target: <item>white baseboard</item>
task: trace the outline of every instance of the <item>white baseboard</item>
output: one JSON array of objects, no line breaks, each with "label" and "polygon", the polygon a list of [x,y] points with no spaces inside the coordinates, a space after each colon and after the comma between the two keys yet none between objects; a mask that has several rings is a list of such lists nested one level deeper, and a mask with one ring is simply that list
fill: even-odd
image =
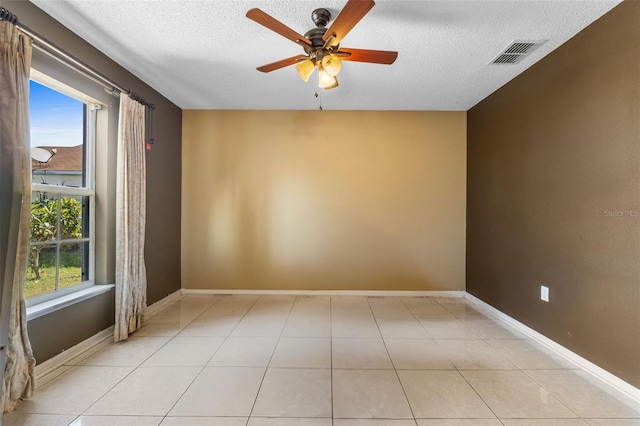
[{"label": "white baseboard", "polygon": [[186,289],[182,288],[182,294],[242,294],[265,295],[304,295],[327,296],[379,296],[402,297],[457,297],[461,298],[465,296],[466,291],[396,291],[374,290],[254,290],[232,289]]},{"label": "white baseboard", "polygon": [[465,298],[492,314],[504,322],[520,331],[531,338],[575,365],[637,402],[640,403],[640,389],[635,387],[593,363],[527,326],[469,293],[466,293]]},{"label": "white baseboard", "polygon": [[[412,291],[324,290],[264,290],[194,289],[180,289],[148,307],[145,312],[145,316],[153,316],[186,294],[245,294],[268,295],[316,295],[339,296],[380,296],[403,297],[463,297],[541,344],[635,401],[640,403],[640,390],[607,371],[534,330],[476,297],[464,291]],[[109,344],[113,341],[114,326],[111,326],[35,367],[36,383],[76,358],[91,350],[96,350]]]},{"label": "white baseboard", "polygon": [[[64,351],[52,358],[35,366],[35,374],[37,386],[45,384],[52,377],[46,378],[52,373],[56,370],[65,365],[69,365],[74,363],[74,359],[79,358],[90,351],[94,352],[104,347],[113,342],[114,330],[114,325]],[[172,301],[179,300],[182,296],[182,291],[178,290],[146,308],[145,312],[145,316],[153,316],[169,305]]]},{"label": "white baseboard", "polygon": [[397,297],[440,297],[463,298],[466,292],[462,291],[389,291],[383,290],[379,291],[373,290],[341,290],[337,291],[337,296],[364,296]]},{"label": "white baseboard", "polygon": [[94,335],[57,355],[41,364],[36,365],[35,370],[36,383],[50,373],[62,366],[69,363],[75,358],[90,350],[99,348],[107,345],[113,341],[114,330],[114,326],[113,326],[101,331]]},{"label": "white baseboard", "polygon": [[160,300],[147,307],[144,312],[144,316],[147,317],[153,316],[163,309],[169,304],[180,299],[183,294],[183,290],[178,290],[172,293]]}]

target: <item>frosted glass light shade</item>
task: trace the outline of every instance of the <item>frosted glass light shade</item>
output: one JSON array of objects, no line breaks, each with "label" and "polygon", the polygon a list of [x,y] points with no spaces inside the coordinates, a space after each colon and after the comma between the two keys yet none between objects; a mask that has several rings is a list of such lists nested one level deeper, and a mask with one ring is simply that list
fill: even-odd
[{"label": "frosted glass light shade", "polygon": [[338,86],[338,81],[336,77],[330,75],[325,71],[320,70],[319,73],[319,87],[324,89],[326,90],[334,88]]},{"label": "frosted glass light shade", "polygon": [[330,54],[322,58],[322,66],[325,72],[329,75],[334,77],[338,75],[341,70],[341,59],[337,56]]},{"label": "frosted glass light shade", "polygon": [[308,59],[296,65],[296,70],[301,79],[306,82],[308,81],[315,68],[315,64],[310,60],[312,59]]}]

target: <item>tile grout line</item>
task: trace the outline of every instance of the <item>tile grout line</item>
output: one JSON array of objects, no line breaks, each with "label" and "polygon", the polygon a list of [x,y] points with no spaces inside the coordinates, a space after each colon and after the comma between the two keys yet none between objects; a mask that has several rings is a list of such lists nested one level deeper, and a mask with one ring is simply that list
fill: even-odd
[{"label": "tile grout line", "polygon": [[[555,394],[549,389],[533,377],[524,369],[519,370],[527,377],[533,381],[537,384],[548,393],[555,398],[566,408],[573,413],[580,419],[586,421],[584,422],[590,423],[585,419],[565,402],[560,396]],[[574,371],[572,370],[562,370],[565,371]],[[553,371],[558,371],[557,369]]]},{"label": "tile grout line", "polygon": [[[243,315],[236,325],[223,340],[216,350],[214,352],[206,363],[201,367],[199,372],[195,375],[193,379],[181,394],[162,417],[163,417],[162,423],[168,416],[168,415],[175,407],[181,399],[187,392],[197,379],[202,373],[205,369],[213,357],[219,350],[227,339],[233,330],[251,308],[252,308],[259,298],[257,298],[251,305]],[[179,335],[182,330],[202,316],[207,311],[224,298],[218,297],[212,304],[186,326],[175,335],[174,338]]]},{"label": "tile grout line", "polygon": [[[444,355],[449,361],[458,375],[458,376],[462,378],[478,397],[482,402],[491,412],[500,423],[504,424],[492,408],[479,393],[471,384],[467,379],[461,372],[459,367],[452,360],[444,349],[440,344],[437,339],[433,339],[439,349],[441,350]],[[479,340],[484,340],[478,335],[480,338]],[[443,309],[447,309],[443,307]],[[472,339],[477,340],[479,339]]]},{"label": "tile grout line", "polygon": [[[186,328],[199,318],[206,312],[218,303],[223,297],[216,296],[211,304],[208,306],[186,325],[183,327],[174,335],[163,345],[141,364],[137,367],[136,367],[134,371],[141,367],[144,363],[161,349],[174,339]],[[161,416],[160,424],[162,424],[169,414],[174,408],[180,399],[186,394],[189,389],[204,370],[207,365],[206,363],[195,376],[176,400],[169,408],[165,414]],[[154,317],[160,314],[165,308],[156,313]],[[184,295],[182,296],[179,301],[184,300]],[[217,352],[220,347],[218,347]]]},{"label": "tile grout line", "polygon": [[[130,376],[141,367],[141,365],[145,362],[173,339],[174,335],[168,340],[151,354],[147,357],[138,365],[133,367],[133,369],[104,393],[95,401],[84,410],[77,418],[79,418],[82,416],[100,401],[117,386]],[[159,314],[163,311],[176,304],[180,302],[184,299],[184,295],[177,300],[170,304],[169,304],[155,314],[152,318]],[[108,345],[86,358],[87,359],[109,346],[113,344]],[[140,336],[137,338],[148,337],[166,337],[164,336]],[[121,368],[118,366],[105,366],[108,368]],[[213,306],[217,300],[216,300],[210,305]],[[164,418],[166,416],[160,416]],[[99,366],[93,366],[96,367],[101,367]]]},{"label": "tile grout line", "polygon": [[332,426],[333,426],[335,422],[334,417],[334,399],[333,384],[334,380],[333,375],[333,307],[332,309],[333,301],[333,296],[329,296],[329,334],[330,354],[329,352],[330,360],[330,390],[331,412],[331,422]]},{"label": "tile grout line", "polygon": [[[219,302],[223,298],[216,296],[211,304],[206,307],[203,311],[192,320],[184,327],[180,328],[178,332],[174,335],[163,345],[135,369],[134,371],[141,367],[144,362],[145,362],[170,342],[181,333],[184,329],[190,325],[203,315],[206,312]],[[205,364],[195,376],[182,393],[176,400],[162,417],[160,424],[166,419],[168,415],[178,402],[185,394],[187,391],[193,384],[202,372],[206,366],[206,362]],[[157,312],[154,317],[162,313],[168,306],[163,309]],[[184,299],[185,295],[179,300],[180,301]],[[216,349],[216,353],[219,348]]]},{"label": "tile grout line", "polygon": [[399,301],[407,310],[411,315],[420,325],[430,339],[432,339],[435,343],[435,339],[428,331],[424,326],[421,321],[417,318],[413,311],[405,304],[403,300],[399,300]]},{"label": "tile grout line", "polygon": [[[378,319],[375,314],[372,308],[368,296],[366,300],[379,332],[380,333],[380,337],[385,348],[385,350],[393,368],[393,370],[400,385],[411,413],[412,419],[417,426],[417,420],[414,412],[405,389],[400,378],[394,362],[392,358],[388,349],[387,344],[379,326]],[[399,301],[402,305],[406,307],[401,301]],[[397,300],[396,296],[392,298]]]},{"label": "tile grout line", "polygon": [[[480,394],[479,392],[467,379],[454,364],[454,366],[455,370],[458,374],[473,391],[484,404],[491,412],[495,417],[499,421],[504,424],[504,423],[494,410]],[[513,370],[508,370],[511,371]]]},{"label": "tile grout line", "polygon": [[[257,302],[260,297],[257,297],[251,304],[239,319],[233,327],[229,332],[223,339],[219,346],[209,358],[204,365],[203,368],[207,367],[213,358],[218,352],[220,349],[227,341],[233,332],[251,309],[252,309]],[[215,335],[211,337],[216,337]]]},{"label": "tile grout line", "polygon": [[[485,400],[480,394],[476,388],[472,385],[462,373],[461,370],[490,371],[519,371],[527,376],[533,380],[528,374],[515,363],[494,348],[499,355],[505,359],[511,364],[517,368],[515,369],[484,369],[480,368],[476,369],[461,369],[456,366],[450,359],[450,361],[458,373],[460,375],[487,407],[501,423],[505,424],[504,423],[494,410]],[[473,331],[481,338],[472,340],[481,340],[491,348],[491,345],[485,341],[490,339],[485,338],[474,330]],[[579,416],[563,402],[559,399],[557,400],[568,409],[581,419],[581,417]],[[541,385],[541,384],[534,380],[539,385],[553,396],[554,395]],[[436,344],[440,345],[436,340]],[[519,338],[514,340],[520,340]],[[446,357],[446,351],[445,354]]]},{"label": "tile grout line", "polygon": [[[219,346],[202,368],[200,372],[188,387],[186,388],[184,393],[179,397],[171,408],[167,413],[168,414],[175,406],[186,393],[188,389],[192,386],[195,381],[208,365],[216,354],[228,339],[231,335],[248,313],[255,305],[261,297],[261,295],[254,300],[229,332],[224,338]],[[221,296],[219,300],[224,300]]]},{"label": "tile grout line", "polygon": [[[248,425],[250,421],[263,385],[266,375],[269,370],[269,367],[273,359],[273,357],[277,349],[283,334],[292,312],[294,306],[299,296],[295,295],[294,298],[293,303],[291,303],[287,317],[283,325],[277,340],[265,369],[264,373],[259,386],[249,414],[247,418],[247,422],[245,426],[249,426]],[[268,295],[264,295],[259,297],[256,301],[262,298]]]}]

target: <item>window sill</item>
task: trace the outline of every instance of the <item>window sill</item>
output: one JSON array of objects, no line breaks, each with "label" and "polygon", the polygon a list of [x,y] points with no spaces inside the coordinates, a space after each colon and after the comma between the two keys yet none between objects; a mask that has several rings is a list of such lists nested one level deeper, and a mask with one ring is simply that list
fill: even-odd
[{"label": "window sill", "polygon": [[97,296],[111,290],[115,285],[111,284],[109,285],[96,285],[44,302],[31,306],[26,308],[27,320],[28,321],[32,320],[56,311],[69,306]]}]

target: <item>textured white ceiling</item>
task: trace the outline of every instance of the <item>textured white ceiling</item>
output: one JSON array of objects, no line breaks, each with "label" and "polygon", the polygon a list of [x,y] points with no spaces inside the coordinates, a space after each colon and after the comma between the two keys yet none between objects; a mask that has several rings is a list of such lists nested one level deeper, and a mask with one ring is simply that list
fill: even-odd
[{"label": "textured white ceiling", "polygon": [[[313,78],[307,83],[300,80],[292,66],[266,74],[256,71],[257,66],[302,53],[302,48],[245,17],[247,9],[258,7],[303,35],[313,25],[310,16],[314,8],[327,7],[335,17],[347,1],[219,0],[30,0],[35,4],[161,93],[183,109],[317,109],[321,100],[324,109],[347,110],[467,110],[536,62],[616,5],[621,0],[489,1],[423,1],[378,0],[376,5],[342,41],[342,47],[399,51],[399,56],[393,66],[345,62],[339,77],[340,87],[328,91],[320,90],[320,98],[315,98],[317,80]],[[518,65],[488,65],[488,63],[514,40],[542,40],[549,40]]]}]

